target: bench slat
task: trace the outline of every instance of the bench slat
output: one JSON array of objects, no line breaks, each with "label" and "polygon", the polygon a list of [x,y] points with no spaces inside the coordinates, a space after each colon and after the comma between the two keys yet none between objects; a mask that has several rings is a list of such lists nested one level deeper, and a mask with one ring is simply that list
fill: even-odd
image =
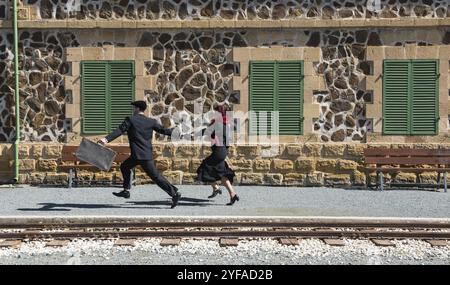
[{"label": "bench slat", "polygon": [[387,168],[377,167],[368,167],[370,168],[365,168],[366,171],[373,171],[392,172],[396,172],[400,171],[409,172],[418,172],[416,173],[425,172],[450,172],[450,168],[413,168],[401,167],[397,168],[391,167]]},{"label": "bench slat", "polygon": [[446,156],[450,157],[450,150],[446,149],[364,149],[364,156],[373,156],[377,157],[390,156],[400,157],[404,156],[423,157],[435,157],[435,156],[439,157]]}]

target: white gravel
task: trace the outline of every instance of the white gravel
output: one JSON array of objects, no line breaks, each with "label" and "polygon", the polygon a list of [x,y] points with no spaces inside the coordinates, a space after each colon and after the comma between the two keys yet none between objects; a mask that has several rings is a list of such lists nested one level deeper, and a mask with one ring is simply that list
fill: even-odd
[{"label": "white gravel", "polygon": [[424,241],[412,240],[394,240],[396,247],[378,247],[368,240],[345,240],[345,247],[332,247],[316,239],[307,239],[301,240],[299,246],[292,246],[280,245],[276,240],[270,239],[240,240],[238,247],[220,247],[216,239],[197,239],[183,240],[179,246],[160,247],[160,239],[145,239],[137,241],[135,246],[114,246],[115,239],[96,240],[79,239],[71,241],[66,247],[45,247],[46,240],[25,242],[18,248],[0,248],[0,264],[446,264],[450,264],[450,246],[442,247],[433,247]]}]

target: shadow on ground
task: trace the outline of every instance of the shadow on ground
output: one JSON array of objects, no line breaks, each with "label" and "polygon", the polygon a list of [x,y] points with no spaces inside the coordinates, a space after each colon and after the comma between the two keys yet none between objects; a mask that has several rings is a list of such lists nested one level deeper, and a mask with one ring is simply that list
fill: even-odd
[{"label": "shadow on ground", "polygon": [[[38,203],[42,207],[32,208],[18,208],[17,211],[70,211],[73,209],[136,209],[162,209],[171,206],[171,199],[161,201],[142,201],[137,202],[133,201],[129,201],[125,202],[125,205],[109,204],[89,204],[67,203]],[[193,207],[217,206],[216,204],[208,203],[212,200],[198,199],[194,198],[182,197],[179,202],[178,206],[195,206]],[[162,206],[160,207],[154,207],[156,206]],[[144,207],[149,206],[151,207]]]}]

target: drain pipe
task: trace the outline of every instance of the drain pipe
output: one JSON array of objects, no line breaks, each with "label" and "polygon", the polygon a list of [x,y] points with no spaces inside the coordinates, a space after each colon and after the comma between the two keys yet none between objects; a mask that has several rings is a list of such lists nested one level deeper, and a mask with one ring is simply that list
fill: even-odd
[{"label": "drain pipe", "polygon": [[19,106],[20,102],[19,91],[19,55],[18,42],[19,34],[18,36],[17,4],[17,0],[13,0],[13,15],[14,51],[14,58],[15,80],[15,103],[16,125],[15,129],[16,133],[15,144],[15,150],[14,154],[15,164],[15,170],[14,181],[16,184],[19,180],[19,147],[21,134],[20,129],[20,111]]}]

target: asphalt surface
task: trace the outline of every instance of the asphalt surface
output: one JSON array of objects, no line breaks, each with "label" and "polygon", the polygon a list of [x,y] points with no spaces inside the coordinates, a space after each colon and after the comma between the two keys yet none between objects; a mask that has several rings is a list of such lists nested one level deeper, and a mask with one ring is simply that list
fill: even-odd
[{"label": "asphalt surface", "polygon": [[286,216],[299,217],[303,216],[344,217],[393,217],[416,218],[450,218],[450,193],[419,190],[389,190],[385,191],[367,190],[352,190],[332,188],[267,187],[263,186],[239,186],[235,187],[240,199],[234,206],[225,206],[229,199],[227,191],[211,200],[206,197],[211,194],[210,186],[186,185],[179,186],[182,197],[178,207],[170,209],[171,200],[166,193],[153,184],[133,187],[130,200],[113,196],[111,192],[120,191],[120,188],[107,187],[87,188],[54,188],[25,186],[13,188],[0,187],[0,217],[21,216],[52,216],[56,217],[75,216],[186,216]]}]

